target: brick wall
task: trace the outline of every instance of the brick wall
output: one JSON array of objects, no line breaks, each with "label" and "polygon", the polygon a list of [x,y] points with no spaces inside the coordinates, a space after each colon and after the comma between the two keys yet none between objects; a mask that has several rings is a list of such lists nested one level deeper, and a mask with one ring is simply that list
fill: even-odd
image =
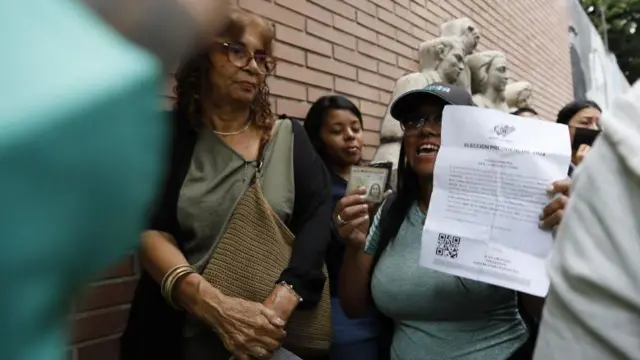
[{"label": "brick wall", "polygon": [[[507,56],[512,77],[531,82],[535,87],[534,104],[543,116],[553,120],[559,108],[571,99],[572,93],[568,38],[568,17],[560,0],[286,0],[233,0],[241,6],[271,19],[276,27],[278,66],[275,76],[269,79],[275,110],[280,113],[303,118],[311,103],[321,95],[331,92],[344,93],[357,104],[365,116],[366,157],[371,159],[379,142],[378,131],[396,78],[417,68],[417,46],[420,42],[437,36],[441,22],[466,15],[476,21],[483,34],[479,50],[494,49],[503,51]],[[133,258],[129,257],[89,288],[72,315],[73,333],[69,354],[73,360],[117,360],[117,339],[125,324],[129,301],[134,289],[137,270]]]}]

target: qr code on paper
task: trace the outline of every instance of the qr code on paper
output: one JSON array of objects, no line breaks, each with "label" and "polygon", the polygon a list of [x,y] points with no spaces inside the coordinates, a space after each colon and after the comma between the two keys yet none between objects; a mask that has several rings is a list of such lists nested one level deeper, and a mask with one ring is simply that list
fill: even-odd
[{"label": "qr code on paper", "polygon": [[456,259],[458,256],[459,247],[460,243],[460,237],[448,234],[440,233],[439,232],[436,250],[436,256],[444,257],[452,259]]}]

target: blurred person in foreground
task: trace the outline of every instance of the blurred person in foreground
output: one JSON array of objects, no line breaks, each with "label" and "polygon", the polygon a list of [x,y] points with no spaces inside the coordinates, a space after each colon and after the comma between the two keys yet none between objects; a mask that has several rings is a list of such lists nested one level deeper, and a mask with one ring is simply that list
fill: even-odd
[{"label": "blurred person in foreground", "polygon": [[556,245],[549,264],[551,284],[544,311],[535,354],[535,360],[607,360],[638,359],[640,352],[640,224],[637,217],[640,212],[640,103],[640,81],[627,94],[614,101],[611,113],[601,119],[604,129],[575,176],[571,202],[557,234]]},{"label": "blurred person in foreground", "polygon": [[[504,288],[424,268],[419,265],[422,232],[431,197],[434,169],[441,142],[441,123],[444,107],[448,105],[472,105],[471,95],[462,88],[445,84],[433,84],[421,89],[409,92],[395,100],[391,107],[392,116],[400,121],[404,133],[399,162],[397,193],[390,195],[375,216],[369,229],[369,205],[362,197],[365,191],[357,190],[340,199],[335,210],[335,221],[340,235],[347,243],[340,281],[339,295],[343,309],[348,316],[357,318],[373,305],[388,319],[383,329],[384,342],[390,341],[390,347],[379,356],[390,356],[391,360],[510,359],[522,359],[521,349],[528,337],[528,331],[518,311],[517,296],[533,298],[524,305],[536,304],[542,299]],[[540,212],[541,228],[551,230],[560,223],[567,198],[567,185],[563,180],[550,185],[558,195]],[[541,311],[539,306],[530,306],[533,313]]]},{"label": "blurred person in foreground", "polygon": [[[325,252],[330,236],[327,220],[331,215],[330,180],[322,159],[317,155],[302,126],[288,119],[277,121],[271,110],[266,79],[275,69],[273,25],[262,17],[233,7],[225,26],[216,37],[194,49],[185,59],[176,73],[177,104],[172,115],[174,133],[170,168],[166,184],[148,228],[142,235],[142,245],[139,253],[144,271],[133,300],[129,321],[121,343],[121,360],[134,360],[154,358],[192,360],[270,358],[283,343],[297,334],[288,327],[299,311],[314,309],[321,299],[326,280],[323,270]],[[257,229],[252,225],[268,218],[286,226],[286,231],[295,236],[290,262],[277,265],[283,251],[265,229]],[[255,283],[267,273],[276,275],[259,289]],[[261,200],[260,206],[243,207],[248,200]],[[229,295],[237,289],[244,289],[241,295]],[[257,236],[261,243],[248,243]],[[228,266],[213,271],[222,262]],[[236,222],[240,215],[248,221]],[[255,299],[263,292],[265,297]]]},{"label": "blurred person in foreground", "polygon": [[[560,110],[557,116],[556,123],[567,125],[569,129],[570,138],[573,144],[576,128],[581,128],[593,130],[600,130],[600,120],[602,112],[601,108],[595,102],[588,100],[577,100],[569,103]],[[573,151],[571,165],[569,171],[569,175],[571,176],[576,167],[583,161],[590,149],[590,145],[582,144]]]},{"label": "blurred person in foreground", "polygon": [[[167,131],[158,108],[157,92],[162,83],[162,68],[155,57],[135,46],[78,0],[50,0],[36,2],[0,1],[0,49],[0,68],[5,69],[0,86],[0,198],[3,204],[0,219],[0,237],[4,246],[0,256],[0,287],[4,290],[0,302],[0,352],[3,360],[56,360],[65,358],[71,303],[83,286],[112,263],[137,247],[140,232],[161,176]],[[153,23],[148,29],[160,39],[175,32],[173,26],[192,28],[193,32],[174,37],[165,45],[194,41],[198,35],[199,21],[216,23],[217,12],[196,20],[182,4],[165,0],[164,7],[186,15],[160,29],[153,15],[147,13],[143,20]],[[206,4],[216,11],[216,1],[191,1],[190,5]],[[157,54],[164,50],[161,46],[147,48]]]}]

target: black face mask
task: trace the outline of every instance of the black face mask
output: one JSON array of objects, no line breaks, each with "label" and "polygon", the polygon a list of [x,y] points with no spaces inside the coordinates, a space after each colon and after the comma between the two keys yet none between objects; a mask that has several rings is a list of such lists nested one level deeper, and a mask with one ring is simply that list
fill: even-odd
[{"label": "black face mask", "polygon": [[578,150],[579,146],[584,144],[589,146],[593,146],[592,145],[596,138],[600,135],[601,131],[599,130],[595,130],[583,128],[574,128],[575,131],[572,143],[572,150],[574,151]]}]

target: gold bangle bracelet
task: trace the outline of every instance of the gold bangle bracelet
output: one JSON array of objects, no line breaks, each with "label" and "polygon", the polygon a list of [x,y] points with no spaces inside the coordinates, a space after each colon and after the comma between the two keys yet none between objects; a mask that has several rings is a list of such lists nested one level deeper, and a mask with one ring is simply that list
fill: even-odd
[{"label": "gold bangle bracelet", "polygon": [[168,271],[163,278],[161,285],[161,292],[168,304],[177,309],[179,308],[176,305],[173,300],[173,293],[174,287],[177,281],[181,278],[187,275],[193,273],[197,273],[193,266],[184,264],[175,267]]},{"label": "gold bangle bracelet", "polygon": [[281,281],[276,284],[285,287],[289,292],[297,298],[299,304],[300,303],[303,301],[303,298],[300,296],[298,294],[294,289],[292,285],[291,285],[285,281]]}]

